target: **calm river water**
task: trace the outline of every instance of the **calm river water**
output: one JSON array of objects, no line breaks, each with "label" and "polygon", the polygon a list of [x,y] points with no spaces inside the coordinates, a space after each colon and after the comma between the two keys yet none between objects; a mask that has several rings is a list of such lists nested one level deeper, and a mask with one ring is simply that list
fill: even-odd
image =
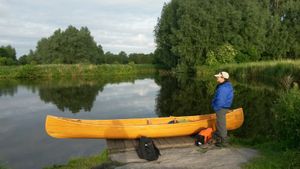
[{"label": "calm river water", "polygon": [[[150,117],[176,115],[187,115],[211,113],[212,111],[210,104],[216,84],[214,77],[206,81],[199,79],[192,78],[158,77],[147,76],[145,77],[123,78],[109,78],[98,80],[73,80],[39,81],[0,81],[0,164],[16,169],[37,169],[56,164],[63,164],[73,157],[79,157],[93,155],[101,152],[106,146],[105,140],[97,139],[55,139],[48,136],[45,131],[44,126],[46,115],[52,115],[75,118],[90,119],[108,119],[127,118]],[[273,86],[268,86],[244,83],[233,82],[235,90],[235,96],[234,107],[243,107],[245,112],[245,123],[242,128],[232,133],[238,136],[248,136],[252,134],[268,132],[268,127],[266,124],[266,119],[270,119],[271,115],[268,110],[276,96],[276,91]],[[258,127],[262,124],[266,125],[263,127]]]}]

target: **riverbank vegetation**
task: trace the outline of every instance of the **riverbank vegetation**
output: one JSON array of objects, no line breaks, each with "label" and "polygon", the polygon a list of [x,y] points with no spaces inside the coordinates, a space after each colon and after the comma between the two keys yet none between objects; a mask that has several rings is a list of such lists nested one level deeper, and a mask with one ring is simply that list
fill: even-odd
[{"label": "riverbank vegetation", "polygon": [[0,163],[0,169],[9,169],[7,167]]},{"label": "riverbank vegetation", "polygon": [[36,79],[41,78],[39,79],[72,78],[99,78],[102,76],[112,76],[121,75],[140,74],[153,73],[157,70],[154,65],[139,65],[133,64],[123,65],[119,64],[107,65],[108,64],[102,65],[78,64],[69,65],[63,64],[52,64],[50,65],[35,65],[13,66],[2,66],[0,70],[0,79],[8,79],[15,78],[19,79],[23,78],[32,79]]},{"label": "riverbank vegetation", "polygon": [[[299,141],[300,137],[299,133],[299,123],[300,119],[299,112],[300,95],[300,91],[297,86],[284,92],[280,94],[281,96],[277,99],[270,112],[271,116],[270,118],[264,120],[266,125],[261,124],[261,127],[253,127],[258,132],[252,135],[244,133],[248,137],[236,137],[232,139],[232,144],[236,145],[240,145],[253,148],[259,150],[260,155],[252,160],[248,163],[243,166],[243,168],[248,169],[287,169],[285,168],[293,169],[300,168],[300,150]],[[257,119],[255,119],[259,121],[260,119],[255,112],[252,112]],[[249,126],[252,126],[256,124],[246,124]],[[265,132],[259,130],[268,130]]]},{"label": "riverbank vegetation", "polygon": [[[255,169],[275,168],[300,168],[300,127],[300,110],[298,105],[300,104],[300,91],[298,85],[300,81],[299,75],[300,71],[300,60],[275,60],[271,61],[265,61],[241,63],[221,64],[210,66],[201,66],[197,67],[197,78],[213,80],[213,75],[220,71],[225,71],[229,72],[232,81],[235,86],[236,90],[234,102],[234,106],[241,106],[245,107],[245,119],[243,127],[233,132],[234,137],[231,142],[236,145],[250,146],[260,151],[260,155],[249,163],[243,166],[248,169],[257,168]],[[254,86],[265,86],[262,88],[257,88]]]},{"label": "riverbank vegetation", "polygon": [[[298,75],[300,71],[300,61],[286,60],[282,61],[256,62],[239,64],[231,64],[220,66],[210,67],[210,69],[198,68],[198,74],[206,74],[223,70],[230,72],[232,78],[238,82],[236,83],[243,83],[251,85],[252,81],[258,82],[275,87],[273,92],[268,93],[261,91],[262,92],[260,97],[248,95],[247,103],[253,96],[253,98],[247,110],[250,112],[245,112],[245,122],[244,127],[234,132],[239,137],[233,139],[233,144],[239,144],[252,147],[260,150],[261,155],[243,167],[248,168],[255,168],[259,169],[272,168],[300,168],[300,143],[300,113],[299,115],[300,109],[298,105],[300,104],[300,92],[298,84],[300,79]],[[237,96],[236,102],[242,102],[236,104],[247,104],[244,99]],[[262,100],[271,100],[271,102],[266,102]],[[264,97],[271,97],[267,99]],[[266,104],[263,106],[260,104]]]},{"label": "riverbank vegetation", "polygon": [[[93,168],[96,169],[97,167],[98,166],[117,166],[118,164],[111,162],[108,156],[108,151],[106,150],[104,150],[101,154],[84,158],[75,158],[71,160],[66,164],[64,165],[54,165],[50,167],[46,167],[43,169],[76,169],[74,168],[83,169],[89,169]],[[102,167],[98,167],[100,168]]]},{"label": "riverbank vegetation", "polygon": [[224,64],[220,64],[213,66],[197,66],[197,76],[205,78],[206,77],[211,77],[211,75],[215,74],[220,71],[228,71],[232,78],[240,83],[242,83],[250,85],[254,83],[260,83],[264,85],[275,86],[285,89],[288,89],[292,87],[293,82],[300,83],[300,78],[298,75],[300,72],[300,59],[296,60],[280,60],[266,61],[252,62],[242,63],[236,64],[238,63]]}]

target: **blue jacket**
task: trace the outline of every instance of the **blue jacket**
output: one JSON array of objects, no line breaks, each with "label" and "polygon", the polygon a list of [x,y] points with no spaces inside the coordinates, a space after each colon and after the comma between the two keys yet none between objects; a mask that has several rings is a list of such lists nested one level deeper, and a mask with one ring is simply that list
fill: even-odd
[{"label": "blue jacket", "polygon": [[228,82],[228,81],[218,85],[216,89],[216,91],[214,97],[212,101],[212,106],[215,112],[216,112],[223,108],[229,108],[231,107],[234,95],[233,94],[233,88],[230,82]]}]

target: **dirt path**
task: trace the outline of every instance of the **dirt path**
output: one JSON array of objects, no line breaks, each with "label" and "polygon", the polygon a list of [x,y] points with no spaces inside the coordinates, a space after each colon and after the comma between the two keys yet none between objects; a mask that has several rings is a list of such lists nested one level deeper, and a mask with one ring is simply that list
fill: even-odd
[{"label": "dirt path", "polygon": [[124,153],[120,153],[111,155],[111,160],[119,162],[126,164],[115,168],[118,169],[207,169],[236,169],[240,168],[241,164],[245,163],[258,154],[255,150],[247,148],[236,148],[232,147],[224,148],[217,148],[203,149],[196,147],[182,148],[177,148],[171,149],[161,150],[161,155],[157,161],[149,162],[138,158],[136,152],[133,151]]}]

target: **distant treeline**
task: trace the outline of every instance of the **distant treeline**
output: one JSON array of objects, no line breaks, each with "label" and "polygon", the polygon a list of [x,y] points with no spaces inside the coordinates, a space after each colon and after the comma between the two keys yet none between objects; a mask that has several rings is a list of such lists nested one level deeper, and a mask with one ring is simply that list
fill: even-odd
[{"label": "distant treeline", "polygon": [[154,57],[152,53],[148,54],[138,53],[132,53],[128,55],[123,51],[118,54],[114,54],[110,52],[104,53],[101,45],[97,45],[90,33],[87,27],[83,27],[79,30],[73,26],[69,26],[64,32],[60,28],[54,32],[54,34],[47,38],[43,38],[37,42],[36,51],[30,50],[29,54],[21,56],[17,61],[16,56],[16,52],[14,48],[10,46],[0,46],[0,65],[31,64],[77,64],[79,63],[94,64],[153,64]]},{"label": "distant treeline", "polygon": [[1,46],[0,49],[0,65],[14,65],[18,63],[18,62],[16,58],[16,53],[15,49],[11,46],[9,45],[7,46]]},{"label": "distant treeline", "polygon": [[294,59],[300,57],[300,0],[183,0],[173,0],[164,5],[161,16],[155,29],[155,33],[157,48],[155,54],[161,63],[171,68],[188,69],[194,70],[195,66],[205,64],[209,65],[236,62],[238,63],[243,62],[279,59]]}]

